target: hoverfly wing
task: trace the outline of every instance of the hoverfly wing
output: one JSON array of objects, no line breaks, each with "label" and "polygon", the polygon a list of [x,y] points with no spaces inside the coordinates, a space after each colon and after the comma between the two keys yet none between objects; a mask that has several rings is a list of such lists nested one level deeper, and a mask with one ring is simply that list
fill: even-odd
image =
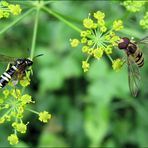
[{"label": "hoverfly wing", "polygon": [[148,36],[145,37],[141,39],[134,43],[139,44],[148,44]]},{"label": "hoverfly wing", "polygon": [[13,62],[17,59],[16,58],[7,56],[5,55],[0,54],[0,62]]},{"label": "hoverfly wing", "polygon": [[128,77],[129,87],[131,94],[135,97],[136,97],[139,91],[140,85],[140,81],[141,79],[138,65],[136,64],[132,56],[130,55],[127,56],[128,68]]}]

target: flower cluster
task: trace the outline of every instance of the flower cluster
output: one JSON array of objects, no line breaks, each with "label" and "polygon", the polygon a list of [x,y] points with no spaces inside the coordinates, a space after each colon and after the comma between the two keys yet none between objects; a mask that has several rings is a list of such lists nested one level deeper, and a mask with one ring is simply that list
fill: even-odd
[{"label": "flower cluster", "polygon": [[[28,109],[28,104],[33,103],[35,103],[35,101],[33,101],[31,96],[29,94],[25,94],[24,92],[24,88],[28,86],[30,83],[30,78],[29,80],[27,76],[20,81],[20,85],[22,86],[22,89],[17,89],[13,87],[12,88],[12,83],[8,84],[6,87],[6,89],[3,90],[3,95],[4,97],[0,99],[0,112],[1,110],[0,119],[0,124],[2,124],[11,121],[12,123],[12,128],[14,129],[14,133],[12,133],[9,137],[8,135],[8,140],[11,145],[16,144],[19,142],[19,137],[18,139],[17,133],[21,133],[22,134],[26,133],[27,129],[27,124],[28,126],[29,122],[25,123],[23,123],[23,119],[25,111],[30,111],[37,114],[40,121],[45,123],[48,122],[51,117],[51,116],[47,111],[39,112],[33,110],[29,108]],[[11,88],[8,89],[8,87],[9,87]]]},{"label": "flower cluster", "polygon": [[140,11],[142,7],[146,2],[147,1],[141,1],[127,0],[129,1],[124,1],[123,4],[126,8],[127,10],[132,12],[136,12]]},{"label": "flower cluster", "polygon": [[[128,11],[133,12],[134,12],[134,13],[139,11],[142,10],[142,9],[145,5],[145,9],[147,4],[148,6],[148,2],[144,1],[140,1],[128,0],[129,1],[124,1],[123,4],[126,8]],[[148,11],[146,11],[145,13],[145,17],[144,15],[143,19],[140,20],[140,25],[141,25],[143,29],[147,29],[148,27]]]},{"label": "flower cluster", "polygon": [[142,17],[144,18],[140,20],[140,24],[144,29],[148,29],[148,11],[147,11],[144,17]]},{"label": "flower cluster", "polygon": [[[86,72],[89,70],[89,67],[90,65],[88,61],[90,57],[93,57],[98,60],[102,57],[104,53],[108,56],[112,63],[113,65],[114,63],[111,57],[112,51],[114,49],[112,48],[117,46],[120,39],[119,36],[116,35],[116,32],[121,30],[123,28],[123,24],[122,20],[115,20],[113,23],[112,28],[108,29],[105,20],[105,15],[103,12],[99,11],[98,11],[93,14],[94,19],[90,19],[90,13],[87,19],[86,17],[83,21],[83,24],[86,29],[82,31],[81,31],[80,35],[81,37],[80,41],[77,39],[70,39],[71,45],[72,47],[76,47],[77,46],[81,43],[83,45],[82,50],[83,53],[87,55],[87,57],[85,61],[82,61],[82,67],[85,73]],[[120,68],[121,67],[121,63],[120,66],[113,66],[115,70]]]},{"label": "flower cluster", "polygon": [[11,4],[5,1],[1,1],[0,4],[0,19],[3,18],[7,18],[11,15],[9,14],[15,15],[19,15],[20,14],[22,10],[20,6],[21,5],[15,4],[17,5]]}]

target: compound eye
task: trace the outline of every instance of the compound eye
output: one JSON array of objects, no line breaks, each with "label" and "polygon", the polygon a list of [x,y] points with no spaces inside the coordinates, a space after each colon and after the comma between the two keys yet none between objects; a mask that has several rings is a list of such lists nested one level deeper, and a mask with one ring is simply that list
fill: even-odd
[{"label": "compound eye", "polygon": [[119,41],[118,46],[118,48],[121,49],[126,49],[129,43],[130,42],[128,38],[123,38]]}]

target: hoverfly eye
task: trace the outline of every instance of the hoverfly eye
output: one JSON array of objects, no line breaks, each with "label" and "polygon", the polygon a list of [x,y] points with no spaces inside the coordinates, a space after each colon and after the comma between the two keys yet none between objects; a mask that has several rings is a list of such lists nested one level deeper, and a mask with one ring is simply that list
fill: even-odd
[{"label": "hoverfly eye", "polygon": [[130,42],[128,38],[123,38],[119,41],[118,46],[118,48],[121,49],[126,49],[129,43]]}]

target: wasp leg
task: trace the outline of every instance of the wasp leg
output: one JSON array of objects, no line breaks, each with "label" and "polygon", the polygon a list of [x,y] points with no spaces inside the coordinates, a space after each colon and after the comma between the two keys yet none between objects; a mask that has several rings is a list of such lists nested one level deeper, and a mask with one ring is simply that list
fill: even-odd
[{"label": "wasp leg", "polygon": [[30,79],[30,74],[33,75],[33,73],[32,69],[27,69],[25,72],[25,76],[26,76],[29,81]]},{"label": "wasp leg", "polygon": [[16,85],[18,82],[18,80],[13,80],[12,82],[15,92],[17,99],[19,98],[19,94],[17,92],[17,85]]},{"label": "wasp leg", "polygon": [[8,63],[6,70],[7,71],[13,64],[12,63]]}]

